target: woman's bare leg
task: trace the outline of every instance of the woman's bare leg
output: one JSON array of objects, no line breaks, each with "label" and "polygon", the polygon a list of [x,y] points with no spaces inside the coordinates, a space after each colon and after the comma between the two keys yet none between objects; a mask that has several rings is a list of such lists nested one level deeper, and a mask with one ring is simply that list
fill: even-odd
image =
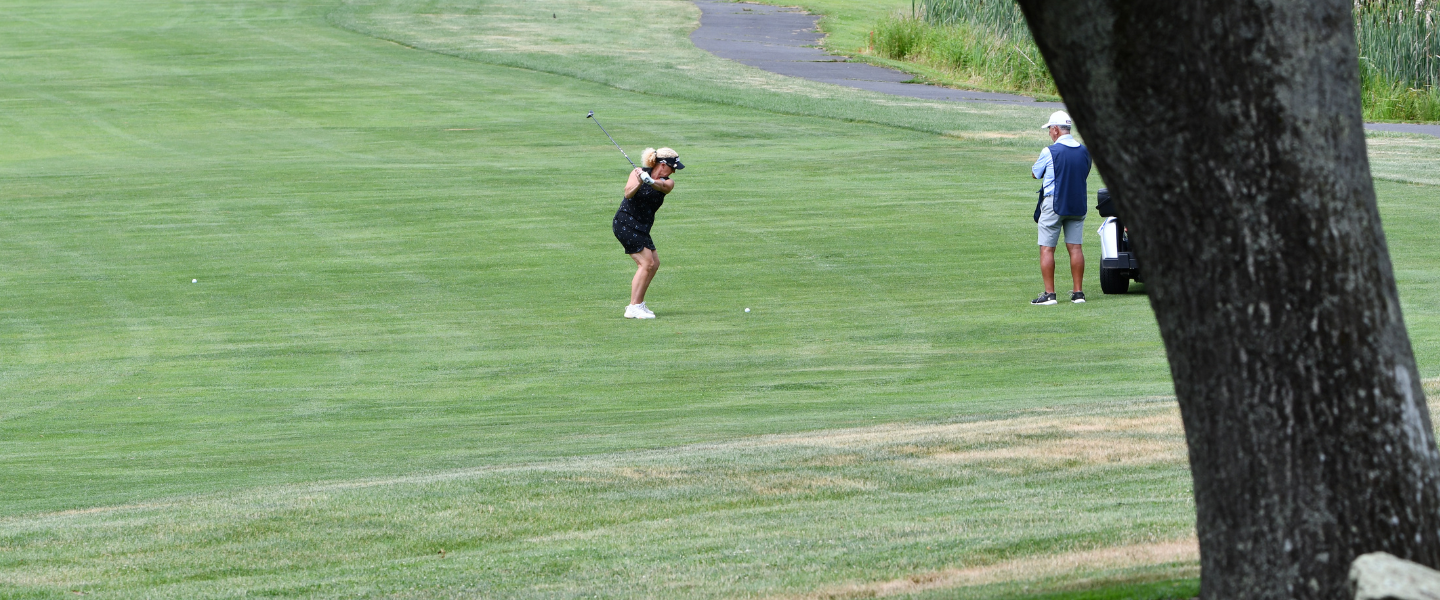
[{"label": "woman's bare leg", "polygon": [[629,255],[637,262],[637,271],[632,280],[631,304],[638,304],[643,303],[646,292],[659,267],[659,261],[655,250],[644,248],[641,252]]}]

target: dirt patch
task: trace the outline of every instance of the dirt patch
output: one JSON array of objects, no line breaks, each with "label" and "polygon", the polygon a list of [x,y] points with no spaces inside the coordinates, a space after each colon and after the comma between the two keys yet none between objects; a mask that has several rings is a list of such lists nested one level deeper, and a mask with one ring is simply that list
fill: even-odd
[{"label": "dirt patch", "polygon": [[872,482],[835,476],[797,476],[782,475],[766,477],[743,477],[739,478],[750,488],[752,493],[762,496],[787,495],[813,492],[825,490],[832,491],[859,491],[876,489],[877,485]]},{"label": "dirt patch", "polygon": [[770,436],[735,444],[763,447],[806,446],[853,450],[885,448],[926,448],[941,444],[954,448],[957,443],[967,446],[1032,445],[1067,439],[1092,438],[1173,440],[1183,443],[1183,433],[1178,408],[1166,408],[1135,416],[1050,414],[999,420],[946,424],[881,426],[861,429],[835,430],[792,435]]},{"label": "dirt patch", "polygon": [[40,513],[18,517],[8,517],[0,520],[2,522],[23,518],[27,520],[35,520],[76,516],[101,514],[124,511],[162,509],[171,508],[182,505],[179,503],[138,503],[136,504],[113,505]]},{"label": "dirt patch", "polygon": [[1035,136],[1031,135],[1031,132],[984,132],[953,131],[944,133],[947,136],[961,141],[970,140],[982,140],[986,141],[997,140],[1033,140]]},{"label": "dirt patch", "polygon": [[990,565],[950,569],[921,573],[890,581],[847,584],[825,588],[805,594],[779,597],[791,600],[837,600],[884,597],[1013,581],[1032,580],[1092,571],[1116,569],[1159,564],[1198,561],[1198,543],[1195,538],[1156,543],[1124,546],[1012,560]]},{"label": "dirt patch", "polygon": [[615,469],[614,473],[619,477],[630,481],[653,480],[677,480],[690,476],[681,469],[666,467],[644,466],[623,466]]},{"label": "dirt patch", "polygon": [[960,436],[955,439],[969,447],[955,449],[950,444],[905,448],[913,453],[926,455],[928,459],[951,463],[969,463],[1021,462],[1033,464],[1150,464],[1168,462],[1182,462],[1186,459],[1178,411],[1131,418],[1061,418],[1028,419],[1010,426]]},{"label": "dirt patch", "polygon": [[1067,438],[1032,444],[1019,444],[995,449],[954,452],[944,452],[933,454],[930,459],[945,462],[1000,462],[1021,461],[1029,463],[1086,464],[1118,463],[1129,465],[1182,461],[1185,457],[1184,448],[1173,443],[1159,440],[1123,440],[1088,438]]},{"label": "dirt patch", "polygon": [[828,467],[833,468],[853,466],[862,462],[862,458],[859,454],[845,453],[843,454],[835,454],[822,456],[809,459],[803,462],[804,465],[812,467]]}]

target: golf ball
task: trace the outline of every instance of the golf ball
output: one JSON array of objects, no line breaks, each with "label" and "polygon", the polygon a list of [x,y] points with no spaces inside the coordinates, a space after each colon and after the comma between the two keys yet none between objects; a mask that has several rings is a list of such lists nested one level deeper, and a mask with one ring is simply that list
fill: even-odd
[{"label": "golf ball", "polygon": [[192,279],[192,283],[198,283],[198,279]]},{"label": "golf ball", "polygon": [[748,307],[743,310],[747,313],[750,312],[750,307],[749,309]]}]

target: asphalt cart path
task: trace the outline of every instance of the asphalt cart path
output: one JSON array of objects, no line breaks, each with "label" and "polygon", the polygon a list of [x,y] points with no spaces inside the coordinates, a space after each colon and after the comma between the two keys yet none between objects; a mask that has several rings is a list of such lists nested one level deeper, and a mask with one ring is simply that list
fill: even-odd
[{"label": "asphalt cart path", "polygon": [[[931,100],[1006,104],[1063,109],[1063,103],[1039,102],[1027,96],[953,89],[932,85],[908,83],[914,76],[897,70],[856,62],[849,62],[847,57],[829,54],[819,47],[824,37],[817,28],[819,16],[806,13],[800,9],[756,4],[695,0],[702,13],[700,26],[690,36],[696,46],[718,56],[779,74],[894,95]],[[1366,129],[1426,134],[1440,137],[1440,125],[1366,123]]]},{"label": "asphalt cart path", "polygon": [[690,36],[696,46],[718,56],[779,74],[855,88],[920,99],[1011,104],[1023,104],[1029,106],[1063,108],[1063,103],[1037,102],[1032,98],[1019,95],[961,90],[930,85],[903,83],[916,77],[900,71],[858,62],[849,62],[846,57],[829,54],[818,47],[825,36],[817,28],[818,16],[805,13],[801,9],[755,4],[696,0],[695,4],[703,11],[699,27]]}]

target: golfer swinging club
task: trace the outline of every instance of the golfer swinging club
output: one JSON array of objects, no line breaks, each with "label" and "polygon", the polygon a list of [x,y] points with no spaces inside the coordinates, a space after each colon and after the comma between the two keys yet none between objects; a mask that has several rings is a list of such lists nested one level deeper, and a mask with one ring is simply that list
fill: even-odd
[{"label": "golfer swinging club", "polygon": [[674,182],[668,178],[673,172],[684,168],[675,151],[669,148],[647,148],[642,155],[642,165],[631,172],[625,186],[623,199],[612,221],[614,235],[638,266],[632,281],[630,302],[624,313],[625,318],[652,319],[657,316],[645,305],[645,294],[659,267],[659,262],[654,243],[649,234],[657,211],[663,203],[666,195],[674,190]]},{"label": "golfer swinging club", "polygon": [[1060,234],[1063,229],[1073,280],[1073,289],[1070,293],[1070,301],[1077,304],[1086,302],[1081,285],[1085,268],[1082,248],[1083,228],[1087,199],[1086,181],[1090,172],[1091,164],[1087,149],[1071,136],[1072,124],[1070,116],[1065,111],[1057,111],[1051,115],[1048,123],[1044,126],[1054,144],[1044,149],[1032,167],[1032,176],[1043,183],[1035,214],[1038,230],[1038,242],[1044,291],[1032,301],[1032,305],[1057,305],[1055,289],[1055,253]]}]

